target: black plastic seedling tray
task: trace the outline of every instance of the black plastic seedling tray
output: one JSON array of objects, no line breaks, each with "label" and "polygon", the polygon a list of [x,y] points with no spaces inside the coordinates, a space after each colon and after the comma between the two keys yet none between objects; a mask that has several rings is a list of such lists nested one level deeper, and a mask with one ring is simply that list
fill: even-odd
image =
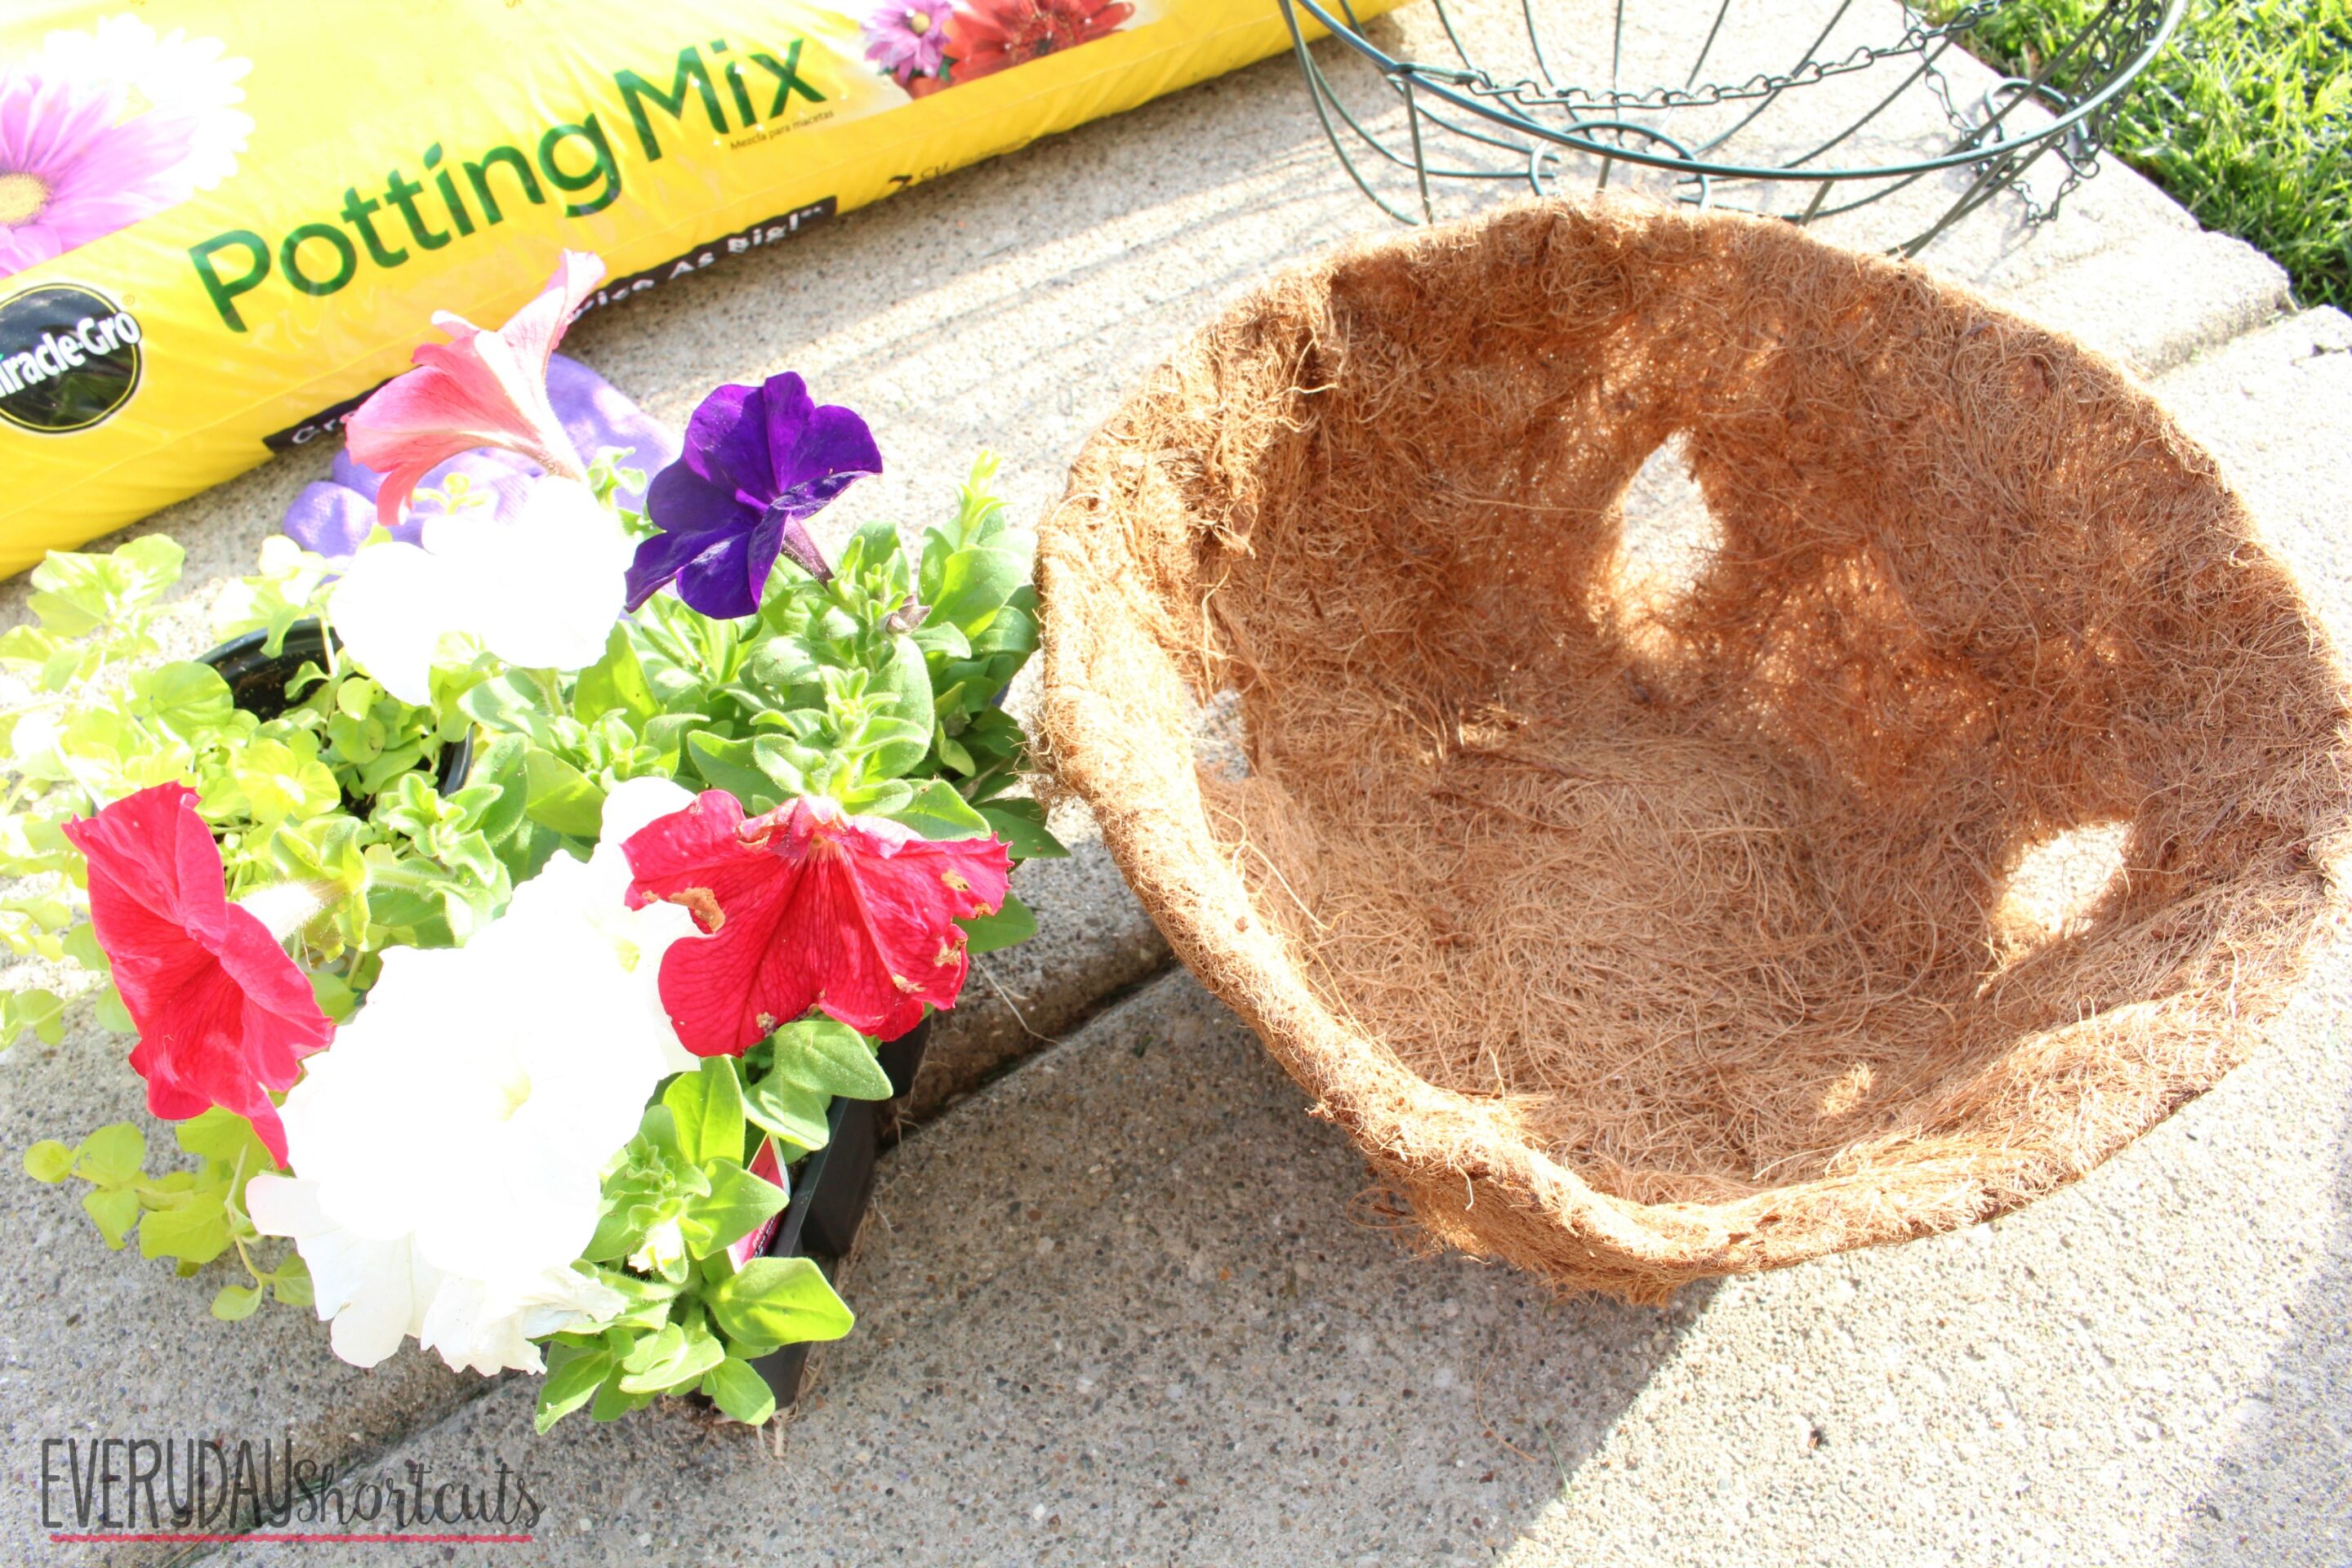
[{"label": "black plastic seedling tray", "polygon": [[[234,707],[264,721],[278,717],[293,705],[286,690],[306,662],[325,667],[328,651],[327,634],[319,620],[296,621],[288,630],[276,655],[267,651],[267,633],[255,629],[202,654],[200,660],[219,674],[229,687]],[[435,784],[439,794],[449,795],[464,785],[473,763],[473,731],[469,729],[463,737],[442,747],[436,761]],[[362,803],[349,803],[357,813]]]},{"label": "black plastic seedling tray", "polygon": [[[855,1242],[871,1198],[877,1154],[880,1104],[836,1098],[829,1112],[829,1142],[789,1172],[790,1201],[764,1253],[774,1258],[809,1257],[831,1278]],[[878,1059],[891,1083],[894,1100],[908,1094],[927,1047],[932,1020],[927,1018],[906,1035],[879,1046]],[[809,1345],[787,1345],[751,1363],[768,1383],[781,1409],[794,1403],[802,1386]]]}]

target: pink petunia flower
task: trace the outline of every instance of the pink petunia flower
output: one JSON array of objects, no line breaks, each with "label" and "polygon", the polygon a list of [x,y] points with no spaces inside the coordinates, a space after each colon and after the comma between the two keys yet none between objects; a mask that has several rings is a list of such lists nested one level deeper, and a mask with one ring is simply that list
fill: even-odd
[{"label": "pink petunia flower", "polygon": [[861,23],[866,58],[878,63],[895,78],[902,89],[910,89],[915,78],[937,78],[942,67],[948,21],[953,10],[953,0],[885,0]]},{"label": "pink petunia flower", "polygon": [[121,229],[187,198],[194,189],[189,157],[197,124],[190,119],[151,110],[124,121],[125,95],[117,84],[79,81],[22,69],[0,73],[0,277],[10,276]]},{"label": "pink petunia flower", "polygon": [[580,458],[551,405],[547,382],[550,355],[588,295],[604,277],[604,264],[593,255],[566,250],[544,289],[495,331],[486,331],[450,312],[436,312],[433,323],[450,335],[450,342],[420,344],[411,356],[416,367],[379,388],[345,424],[349,448],[356,461],[385,476],[377,493],[378,518],[388,527],[398,523],[408,498],[429,470],[459,455],[484,447],[516,452],[558,479],[585,479]]},{"label": "pink petunia flower", "polygon": [[91,919],[98,942],[110,961],[115,985],[141,1037],[130,1063],[147,1082],[149,1110],[161,1119],[184,1121],[217,1104],[247,1119],[281,1166],[287,1160],[286,1136],[269,1089],[287,1090],[298,1078],[300,1058],[327,1046],[334,1032],[302,973],[257,916],[226,901],[222,861],[209,829],[193,808],[197,795],[178,784],[139,791],[62,828],[87,861]]},{"label": "pink petunia flower", "polygon": [[659,900],[688,907],[707,936],[675,942],[664,957],[659,980],[661,999],[682,1045],[698,1056],[736,1055],[814,1007],[868,1035],[893,1039],[920,1022],[925,1005],[952,1007],[968,970],[964,934],[954,921],[1001,910],[1007,892],[1011,859],[996,837],[930,842],[886,819],[850,816],[830,798],[806,795],[749,821],[732,795],[711,790],[685,810],[659,819],[625,840],[634,907]]}]

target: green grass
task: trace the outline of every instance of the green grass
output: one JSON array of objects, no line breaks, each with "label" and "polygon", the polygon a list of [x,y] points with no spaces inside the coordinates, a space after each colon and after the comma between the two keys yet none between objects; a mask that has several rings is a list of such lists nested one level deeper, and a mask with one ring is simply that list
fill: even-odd
[{"label": "green grass", "polygon": [[[2303,302],[2352,308],[2352,0],[2197,0],[2174,41],[2129,89],[2108,137],[2114,150],[2160,184],[2208,226],[2241,237],[2275,258],[2288,272]],[[1969,42],[1976,53],[2026,76],[2104,8],[2106,0],[2018,0],[1973,31]]]}]

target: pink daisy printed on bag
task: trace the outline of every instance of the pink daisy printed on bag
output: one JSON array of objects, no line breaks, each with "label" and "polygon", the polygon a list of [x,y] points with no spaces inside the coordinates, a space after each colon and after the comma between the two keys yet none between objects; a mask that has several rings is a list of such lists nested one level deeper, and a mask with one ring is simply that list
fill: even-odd
[{"label": "pink daisy printed on bag", "polygon": [[190,38],[178,29],[162,36],[133,16],[102,18],[90,32],[52,31],[40,55],[0,67],[0,279],[14,275],[158,214],[234,173],[254,121],[236,108],[249,61],[226,57],[218,39]]}]

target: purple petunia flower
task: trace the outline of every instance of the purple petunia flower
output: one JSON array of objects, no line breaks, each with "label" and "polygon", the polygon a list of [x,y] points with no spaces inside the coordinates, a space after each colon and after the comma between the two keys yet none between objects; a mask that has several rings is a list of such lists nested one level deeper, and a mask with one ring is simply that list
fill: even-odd
[{"label": "purple petunia flower", "polygon": [[0,279],[102,237],[184,200],[194,187],[184,170],[195,128],[194,120],[149,112],[123,121],[124,94],[116,84],[80,82],[24,70],[0,72]]},{"label": "purple petunia flower", "polygon": [[916,76],[937,77],[943,63],[948,22],[953,9],[953,0],[883,0],[861,25],[866,45],[866,55],[893,75],[903,89]]},{"label": "purple petunia flower", "polygon": [[781,552],[824,582],[832,575],[804,523],[858,479],[882,471],[878,449],[864,419],[845,407],[815,405],[799,374],[770,377],[762,386],[721,385],[706,398],[688,421],[683,457],[656,476],[647,490],[647,515],[664,532],[641,543],[628,574],[627,607],[634,610],[673,578],[687,605],[712,618],[739,618],[757,612],[763,586]]},{"label": "purple petunia flower", "polygon": [[[676,461],[680,447],[677,436],[582,363],[556,353],[550,358],[546,385],[559,422],[581,455],[583,467],[604,447],[627,449],[631,454],[621,466],[652,473]],[[378,518],[376,500],[383,477],[358,462],[343,448],[334,456],[332,480],[308,485],[288,510],[280,530],[306,548],[332,560],[347,559],[364,542]],[[444,511],[440,496],[451,476],[463,476],[494,517],[504,518],[516,510],[528,487],[506,481],[538,478],[541,469],[514,453],[483,447],[459,456],[428,471],[392,537],[418,543],[424,520]],[[614,496],[620,506],[642,511],[644,492],[623,489]]]}]

